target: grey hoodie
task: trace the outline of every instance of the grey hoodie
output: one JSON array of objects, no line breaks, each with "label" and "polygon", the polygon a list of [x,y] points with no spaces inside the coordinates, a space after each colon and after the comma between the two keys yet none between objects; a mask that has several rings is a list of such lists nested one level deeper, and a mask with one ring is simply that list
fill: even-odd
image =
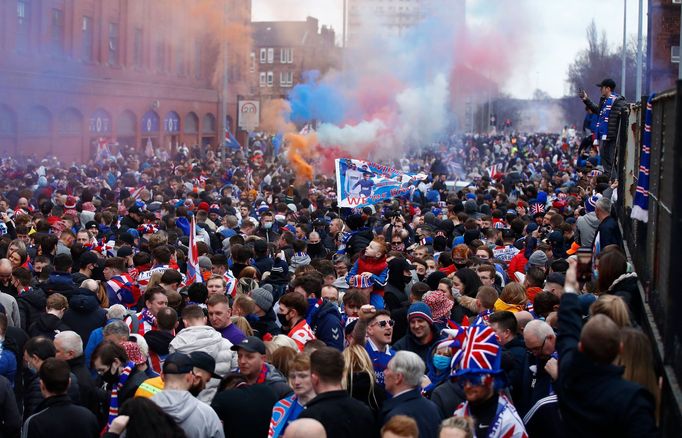
[{"label": "grey hoodie", "polygon": [[164,390],[154,395],[152,399],[161,409],[173,418],[176,422],[185,432],[188,437],[207,438],[224,438],[224,430],[219,418],[214,410],[208,405],[194,398],[188,391],[176,390]]},{"label": "grey hoodie", "polygon": [[576,222],[575,241],[581,246],[591,247],[592,245],[595,234],[600,222],[595,212],[591,212],[578,218]]}]

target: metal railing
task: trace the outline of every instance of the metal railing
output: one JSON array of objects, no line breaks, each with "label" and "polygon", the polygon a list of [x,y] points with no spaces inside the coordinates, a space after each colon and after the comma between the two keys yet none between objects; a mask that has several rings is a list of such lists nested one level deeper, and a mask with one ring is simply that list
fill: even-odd
[{"label": "metal railing", "polygon": [[682,115],[678,95],[682,96],[682,80],[677,89],[658,94],[653,101],[652,141],[650,154],[648,223],[630,218],[639,169],[639,158],[645,113],[644,108],[633,106],[628,124],[629,136],[627,144],[620,148],[618,161],[622,170],[619,174],[618,200],[616,209],[623,232],[629,259],[638,274],[646,318],[641,323],[643,329],[651,338],[656,359],[657,372],[663,376],[660,425],[663,436],[679,436],[682,426],[682,394],[678,382],[682,380],[682,290],[679,286],[682,279],[682,257],[680,213],[682,192],[682,130],[675,129],[681,125]]}]

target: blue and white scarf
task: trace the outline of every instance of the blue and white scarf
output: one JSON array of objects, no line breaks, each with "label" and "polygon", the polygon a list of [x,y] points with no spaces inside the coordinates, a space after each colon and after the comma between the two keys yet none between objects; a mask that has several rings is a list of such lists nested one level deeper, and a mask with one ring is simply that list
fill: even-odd
[{"label": "blue and white scarf", "polygon": [[614,103],[619,96],[615,93],[611,93],[605,100],[604,104],[600,111],[599,117],[596,128],[597,139],[605,140],[608,134],[608,130],[609,118],[612,107]]},{"label": "blue and white scarf", "polygon": [[631,217],[646,223],[648,220],[649,181],[651,141],[652,109],[652,105],[655,93],[649,97],[646,108],[644,131],[641,147],[639,172],[633,208],[631,213]]}]

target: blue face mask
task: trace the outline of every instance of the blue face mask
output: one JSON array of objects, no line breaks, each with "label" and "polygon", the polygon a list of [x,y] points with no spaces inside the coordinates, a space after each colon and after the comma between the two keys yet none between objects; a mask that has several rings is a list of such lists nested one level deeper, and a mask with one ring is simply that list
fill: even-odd
[{"label": "blue face mask", "polygon": [[443,371],[449,369],[451,361],[451,357],[437,354],[433,356],[433,364],[436,369],[440,371]]}]

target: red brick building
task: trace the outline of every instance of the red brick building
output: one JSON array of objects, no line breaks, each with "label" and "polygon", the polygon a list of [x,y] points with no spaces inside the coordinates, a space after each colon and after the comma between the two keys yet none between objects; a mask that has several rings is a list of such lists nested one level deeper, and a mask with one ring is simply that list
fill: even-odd
[{"label": "red brick building", "polygon": [[[3,0],[0,4],[0,152],[4,155],[55,155],[64,160],[88,160],[99,137],[140,148],[150,140],[154,146],[173,147],[178,143],[217,143],[223,139],[219,92],[222,63],[219,54],[223,48],[215,36],[222,31],[215,26],[250,25],[251,0],[106,0]],[[235,60],[247,60],[250,48],[243,54],[231,53],[227,120],[236,120],[237,95],[244,87],[246,76]]]},{"label": "red brick building", "polygon": [[262,101],[274,98],[285,98],[294,86],[303,81],[303,72],[317,70],[323,75],[331,69],[340,67],[341,59],[340,48],[335,45],[335,31],[325,26],[320,27],[317,18],[308,17],[306,21],[256,22],[252,22],[253,38],[253,47],[250,71],[256,85],[255,95]]},{"label": "red brick building", "polygon": [[647,85],[646,89],[652,92],[659,92],[674,87],[677,79],[680,59],[680,14],[681,0],[649,0],[648,4],[647,49]]}]

